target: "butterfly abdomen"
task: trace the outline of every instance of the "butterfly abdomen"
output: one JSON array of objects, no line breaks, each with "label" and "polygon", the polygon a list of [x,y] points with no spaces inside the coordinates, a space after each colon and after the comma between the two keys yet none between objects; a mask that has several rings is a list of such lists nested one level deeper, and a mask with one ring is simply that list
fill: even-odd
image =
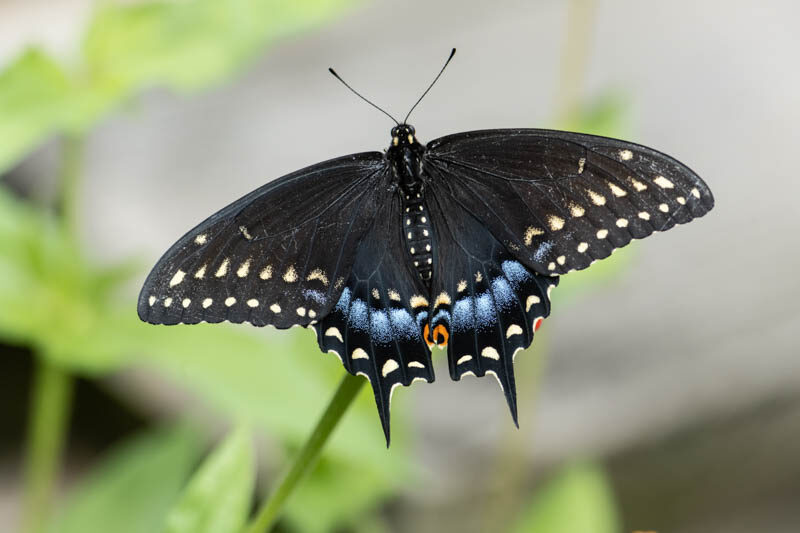
[{"label": "butterfly abdomen", "polygon": [[429,288],[433,270],[433,257],[434,235],[428,211],[425,205],[422,193],[418,192],[407,192],[403,191],[403,228],[406,245],[410,260],[424,282]]}]

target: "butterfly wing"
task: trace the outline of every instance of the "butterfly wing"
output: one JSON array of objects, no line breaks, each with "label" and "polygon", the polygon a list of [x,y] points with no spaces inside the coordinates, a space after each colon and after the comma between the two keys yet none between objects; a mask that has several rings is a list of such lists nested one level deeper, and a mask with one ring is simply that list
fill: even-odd
[{"label": "butterfly wing", "polygon": [[430,354],[421,334],[422,326],[428,315],[427,299],[422,295],[428,293],[416,271],[410,265],[404,245],[400,197],[396,194],[387,194],[371,229],[359,246],[352,269],[337,304],[315,327],[320,348],[337,354],[348,372],[365,376],[371,383],[388,445],[389,441],[389,414],[392,391],[399,385],[406,386],[419,379],[429,382],[435,380]]},{"label": "butterfly wing", "polygon": [[714,206],[714,199],[707,185],[689,168],[671,157],[641,145],[591,135],[536,129],[474,131],[445,137],[429,142],[424,164],[447,176],[445,184],[453,200],[489,227],[492,233],[525,265],[542,274],[557,275],[589,266],[593,261],[604,258],[633,239],[641,238],[702,216]]},{"label": "butterfly wing", "polygon": [[511,254],[504,244],[499,241],[480,220],[458,203],[447,187],[448,176],[430,168],[430,179],[426,192],[427,204],[435,230],[435,266],[431,292],[432,298],[429,325],[434,341],[447,346],[450,375],[455,381],[466,375],[483,376],[490,373],[496,377],[504,393],[515,422],[517,413],[513,360],[517,352],[531,345],[535,331],[550,312],[550,290],[559,283],[557,277],[541,275],[527,268]]},{"label": "butterfly wing", "polygon": [[190,231],[171,247],[151,271],[140,294],[137,310],[141,319],[154,324],[166,324],[231,321],[237,323],[246,321],[258,326],[270,324],[280,328],[307,324],[328,313],[338,299],[351,268],[360,241],[377,214],[382,192],[388,187],[389,171],[382,153],[372,152],[342,157],[308,167],[268,183],[213,215]]}]

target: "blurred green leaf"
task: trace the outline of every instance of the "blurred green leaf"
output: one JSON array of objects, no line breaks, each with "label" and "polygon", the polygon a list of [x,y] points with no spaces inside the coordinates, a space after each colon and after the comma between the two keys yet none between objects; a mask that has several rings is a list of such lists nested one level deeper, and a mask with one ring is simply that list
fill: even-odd
[{"label": "blurred green leaf", "polygon": [[151,85],[165,85],[177,90],[197,89],[230,77],[245,61],[249,60],[268,42],[276,38],[321,22],[350,4],[352,0],[196,0],[189,2],[150,2],[127,6],[109,5],[100,8],[90,27],[84,47],[88,69],[93,80],[114,80],[116,85],[132,91]]},{"label": "blurred green leaf", "polygon": [[625,93],[614,90],[606,90],[592,99],[556,126],[560,129],[617,138],[624,137],[629,128],[629,99]]},{"label": "blurred green leaf", "polygon": [[188,0],[129,3],[101,3],[90,22],[79,59],[74,69],[66,70],[40,50],[29,49],[0,73],[0,174],[53,134],[68,132],[86,132],[105,115],[122,105],[142,89],[159,86],[181,91],[197,90],[228,79],[263,50],[269,42],[326,21],[355,0]]},{"label": "blurred green leaf", "polygon": [[[309,533],[320,533],[332,531],[338,531],[347,526],[355,526],[358,518],[375,509],[381,503],[389,498],[407,480],[408,475],[403,468],[394,468],[393,471],[375,468],[372,464],[339,459],[329,454],[321,459],[314,472],[288,501],[286,509],[286,518],[297,530]],[[398,466],[399,462],[390,456],[394,453],[393,449],[386,452],[386,460]]]},{"label": "blurred green leaf", "polygon": [[73,490],[49,529],[50,533],[149,533],[159,530],[170,507],[174,502],[200,455],[202,447],[195,434],[186,428],[175,430],[162,430],[135,438],[121,445],[104,459]]},{"label": "blurred green leaf", "polygon": [[[149,365],[159,369],[177,383],[194,392],[227,417],[244,417],[264,428],[280,442],[295,450],[307,437],[334,391],[343,370],[336,356],[320,354],[313,332],[296,329],[288,332],[260,331],[248,326],[202,325],[163,327],[143,325],[134,341]],[[407,439],[403,439],[402,415],[396,408],[393,412],[394,437],[391,450],[387,450],[371,392],[366,387],[342,421],[328,444],[318,467],[308,477],[290,501],[287,510],[288,519],[303,525],[303,530],[326,524],[333,525],[351,520],[397,488],[407,477]],[[309,517],[308,509],[316,510]]]},{"label": "blurred green leaf", "polygon": [[617,533],[620,527],[613,493],[605,474],[600,467],[592,463],[578,463],[566,467],[545,485],[538,490],[532,502],[515,526],[511,529],[511,533]]},{"label": "blurred green leaf", "polygon": [[120,282],[132,271],[130,263],[101,270],[90,267],[76,246],[74,240],[69,238],[54,218],[16,199],[0,186],[0,304],[0,335],[8,341],[35,347],[39,352],[63,366],[84,372],[102,371],[117,367],[125,354],[120,344],[107,330],[118,331],[122,317],[109,307]]},{"label": "blurred green leaf", "polygon": [[0,173],[22,157],[35,145],[64,125],[69,112],[69,104],[74,94],[68,76],[59,65],[38,49],[28,49],[19,58],[0,73]]},{"label": "blurred green leaf", "polygon": [[205,461],[189,482],[177,504],[173,507],[168,516],[165,531],[170,533],[237,533],[244,524],[251,504],[255,479],[255,468],[254,453],[250,431],[246,426],[241,426],[229,435]]}]

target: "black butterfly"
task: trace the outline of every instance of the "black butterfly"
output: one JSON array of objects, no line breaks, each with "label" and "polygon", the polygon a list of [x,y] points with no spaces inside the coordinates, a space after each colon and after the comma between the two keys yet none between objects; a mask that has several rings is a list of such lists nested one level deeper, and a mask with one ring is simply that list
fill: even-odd
[{"label": "black butterfly", "polygon": [[513,360],[516,352],[529,346],[542,320],[550,314],[550,292],[562,274],[584,268],[632,241],[706,214],[714,205],[712,193],[700,177],[676,159],[641,145],[592,135],[537,129],[502,129],[457,133],[420,145],[407,118],[392,129],[389,150],[350,155],[310,166],[262,186],[202,222],[171,247],[149,274],[138,301],[139,318],[155,325],[226,321],[281,328],[314,326],[321,350],[335,352],[349,373],[363,375],[371,382],[388,445],[390,397],[395,386],[434,380],[430,348],[447,348],[451,379],[491,374],[499,381],[516,424],[517,415]]}]

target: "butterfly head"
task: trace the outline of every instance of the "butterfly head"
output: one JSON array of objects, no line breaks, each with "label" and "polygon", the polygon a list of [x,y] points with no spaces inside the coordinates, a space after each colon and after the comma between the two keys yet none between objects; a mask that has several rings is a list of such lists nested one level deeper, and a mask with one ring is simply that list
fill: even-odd
[{"label": "butterfly head", "polygon": [[415,137],[415,130],[413,126],[403,123],[405,124],[400,124],[392,128],[391,132],[392,140],[392,146],[398,147],[399,146],[406,146],[415,144],[417,141]]}]

